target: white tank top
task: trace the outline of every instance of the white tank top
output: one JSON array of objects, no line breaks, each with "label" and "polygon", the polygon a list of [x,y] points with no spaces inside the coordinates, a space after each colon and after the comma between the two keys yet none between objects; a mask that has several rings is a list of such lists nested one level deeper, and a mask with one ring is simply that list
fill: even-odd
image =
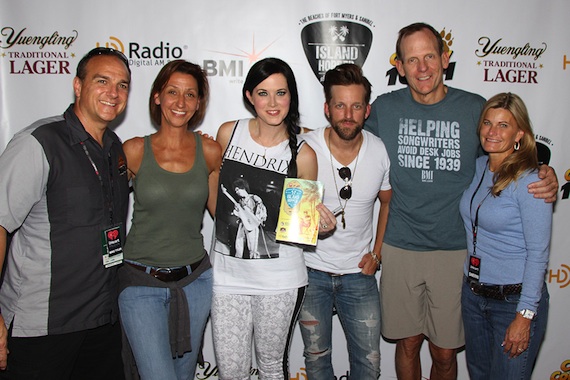
[{"label": "white tank top", "polygon": [[224,156],[220,176],[213,242],[211,252],[211,259],[214,272],[214,292],[255,295],[264,294],[275,294],[305,286],[308,282],[302,247],[275,242],[275,233],[283,185],[291,155],[288,140],[267,149],[254,141],[249,132],[249,119],[237,121]]}]

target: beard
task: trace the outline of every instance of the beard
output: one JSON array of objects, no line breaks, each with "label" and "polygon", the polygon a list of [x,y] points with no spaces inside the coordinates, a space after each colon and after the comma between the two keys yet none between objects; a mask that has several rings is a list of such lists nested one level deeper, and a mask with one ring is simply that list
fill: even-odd
[{"label": "beard", "polygon": [[[331,127],[342,140],[350,141],[354,139],[359,136],[363,128],[363,123],[359,124],[355,120],[351,119],[342,119],[335,123],[331,123]],[[342,126],[344,124],[349,122],[354,125],[350,127]]]}]

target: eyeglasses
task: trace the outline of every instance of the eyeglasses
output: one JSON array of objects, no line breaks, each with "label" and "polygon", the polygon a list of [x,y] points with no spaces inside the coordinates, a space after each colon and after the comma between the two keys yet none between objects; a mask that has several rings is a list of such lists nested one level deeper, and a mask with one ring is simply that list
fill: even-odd
[{"label": "eyeglasses", "polygon": [[347,200],[351,198],[352,194],[352,189],[351,184],[352,186],[351,177],[351,172],[350,168],[346,167],[341,167],[343,168],[338,169],[339,175],[344,181],[345,182],[344,186],[340,189],[339,194],[339,195],[343,200]]}]

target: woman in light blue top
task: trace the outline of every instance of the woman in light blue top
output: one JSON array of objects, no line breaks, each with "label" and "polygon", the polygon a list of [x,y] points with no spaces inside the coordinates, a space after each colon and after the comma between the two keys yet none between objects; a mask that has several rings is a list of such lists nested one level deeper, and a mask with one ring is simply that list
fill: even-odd
[{"label": "woman in light blue top", "polygon": [[527,185],[537,180],[538,165],[535,141],[527,110],[521,98],[512,93],[501,93],[488,100],[483,109],[479,124],[479,134],[482,147],[489,155],[478,158],[475,177],[463,196],[459,207],[467,233],[467,243],[469,254],[464,268],[465,278],[462,294],[462,312],[465,329],[467,365],[471,379],[529,379],[545,332],[548,313],[548,294],[544,278],[548,264],[552,217],[552,205],[535,198],[527,190]]}]

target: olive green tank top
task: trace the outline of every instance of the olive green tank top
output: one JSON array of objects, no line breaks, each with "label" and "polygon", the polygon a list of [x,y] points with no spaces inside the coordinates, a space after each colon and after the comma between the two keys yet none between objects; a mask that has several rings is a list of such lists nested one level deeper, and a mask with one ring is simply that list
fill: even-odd
[{"label": "olive green tank top", "polygon": [[143,158],[137,174],[133,180],[134,196],[134,208],[131,228],[128,234],[124,250],[125,259],[156,267],[172,267],[188,265],[201,260],[205,254],[201,228],[208,195],[208,170],[203,152],[201,137],[195,132],[196,152],[193,167],[185,173],[175,173],[164,170],[157,163],[152,149],[150,136],[145,136]]}]

